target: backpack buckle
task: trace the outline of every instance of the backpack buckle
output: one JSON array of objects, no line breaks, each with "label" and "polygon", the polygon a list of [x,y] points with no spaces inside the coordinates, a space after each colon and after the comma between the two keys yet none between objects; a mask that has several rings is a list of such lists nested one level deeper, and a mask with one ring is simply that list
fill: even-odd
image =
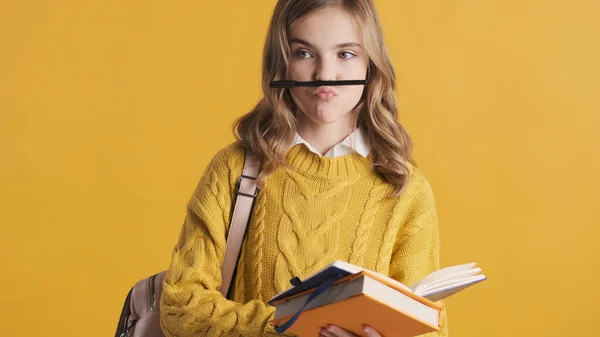
[{"label": "backpack buckle", "polygon": [[254,177],[248,176],[242,174],[238,180],[237,187],[237,195],[240,195],[249,197],[254,198],[257,196],[259,188],[255,187],[253,195],[252,193],[246,193],[241,191],[243,179],[247,179],[255,181],[258,180]]}]

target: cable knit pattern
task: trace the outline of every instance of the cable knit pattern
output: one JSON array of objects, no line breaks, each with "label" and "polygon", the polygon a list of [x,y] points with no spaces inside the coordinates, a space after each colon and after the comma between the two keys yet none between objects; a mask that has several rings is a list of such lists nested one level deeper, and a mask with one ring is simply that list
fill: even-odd
[{"label": "cable knit pattern", "polygon": [[[354,154],[334,158],[322,157],[313,153],[303,145],[295,145],[285,156],[290,169],[280,168],[271,175],[257,197],[235,278],[232,301],[225,298],[217,291],[221,281],[221,265],[223,260],[236,183],[243,166],[243,149],[234,144],[218,152],[206,169],[188,204],[186,217],[177,243],[174,248],[161,299],[161,324],[166,336],[242,336],[246,337],[275,336],[271,321],[274,310],[266,302],[276,293],[287,288],[292,277],[303,278],[337,259],[347,261],[386,274],[409,285],[439,268],[439,241],[437,217],[431,188],[419,169],[410,166],[410,182],[404,194],[398,198],[391,197],[393,189],[373,171],[370,159]],[[427,336],[447,336],[446,316],[444,314],[442,330]]]},{"label": "cable knit pattern", "polygon": [[260,193],[257,197],[255,211],[254,209],[255,229],[252,233],[251,240],[253,243],[249,248],[253,253],[251,262],[252,268],[249,275],[253,278],[252,286],[252,298],[257,299],[262,298],[261,292],[262,276],[261,278],[262,270],[262,247],[264,239],[263,233],[265,224],[265,203],[266,193]]},{"label": "cable knit pattern", "polygon": [[364,210],[361,216],[360,222],[353,245],[352,254],[349,261],[354,264],[360,265],[363,264],[365,250],[367,247],[368,238],[370,237],[370,231],[372,227],[375,216],[378,210],[379,202],[384,192],[384,185],[376,184],[374,179],[373,185],[370,191],[369,197],[364,207]]},{"label": "cable knit pattern", "polygon": [[377,265],[377,270],[378,270],[385,274],[388,274],[390,261],[389,258],[395,242],[396,234],[401,223],[400,221],[401,213],[399,208],[405,206],[401,203],[397,203],[393,211],[392,216],[388,223],[386,231],[379,249],[379,259]]},{"label": "cable knit pattern", "polygon": [[[225,209],[231,205],[227,202],[226,198],[228,194],[223,185],[223,181],[218,178],[217,172],[211,172],[211,176],[209,188],[213,196],[217,201],[218,206],[222,209]],[[226,212],[222,212],[224,223],[230,222]]]},{"label": "cable knit pattern", "polygon": [[[315,186],[310,186],[304,181],[303,177],[293,172],[289,172],[290,177],[285,184],[283,198],[284,213],[281,218],[279,225],[278,240],[280,252],[276,262],[276,277],[275,282],[277,293],[289,288],[289,280],[295,276],[305,277],[317,271],[327,264],[331,262],[338,250],[340,218],[346,213],[346,208],[349,202],[351,190],[346,188],[352,181],[339,182],[334,184],[322,183]],[[314,190],[317,186],[316,194]]]}]

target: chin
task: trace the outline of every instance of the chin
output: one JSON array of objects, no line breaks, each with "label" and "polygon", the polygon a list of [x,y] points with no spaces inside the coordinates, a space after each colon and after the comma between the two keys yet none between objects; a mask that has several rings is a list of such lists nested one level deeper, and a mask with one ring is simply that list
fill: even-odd
[{"label": "chin", "polygon": [[314,122],[320,124],[329,124],[334,123],[340,120],[345,118],[350,113],[345,113],[338,111],[334,109],[321,108],[311,112],[306,115]]}]

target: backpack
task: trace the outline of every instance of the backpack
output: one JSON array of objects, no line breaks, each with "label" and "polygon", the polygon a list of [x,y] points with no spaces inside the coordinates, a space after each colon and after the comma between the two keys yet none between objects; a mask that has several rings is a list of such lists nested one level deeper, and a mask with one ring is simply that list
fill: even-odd
[{"label": "backpack", "polygon": [[[115,337],[165,337],[160,324],[160,297],[162,293],[164,279],[168,271],[163,271],[139,281],[132,287],[127,296],[121,313],[116,332]],[[222,266],[222,284],[219,289],[223,296],[227,297],[236,267],[254,201],[258,193],[256,182],[260,165],[259,159],[248,151],[245,155],[244,168],[236,186],[236,197],[234,209],[231,219],[230,229],[228,233],[224,262]]]}]

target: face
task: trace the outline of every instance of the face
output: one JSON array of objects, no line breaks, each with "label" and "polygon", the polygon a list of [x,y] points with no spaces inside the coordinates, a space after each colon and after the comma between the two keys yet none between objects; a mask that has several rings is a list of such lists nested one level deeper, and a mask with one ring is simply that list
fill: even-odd
[{"label": "face", "polygon": [[[368,63],[368,57],[363,49],[359,31],[349,13],[340,8],[327,8],[307,15],[294,23],[289,32],[290,49],[292,54],[290,64],[290,79],[297,81],[330,80],[358,80],[366,78]],[[351,85],[349,86],[317,87],[299,87],[290,89],[292,97],[299,109],[298,118],[300,122],[307,119],[312,123],[321,124],[339,123],[344,126],[351,126],[354,119],[350,111],[356,106],[360,99],[365,85]]]}]

